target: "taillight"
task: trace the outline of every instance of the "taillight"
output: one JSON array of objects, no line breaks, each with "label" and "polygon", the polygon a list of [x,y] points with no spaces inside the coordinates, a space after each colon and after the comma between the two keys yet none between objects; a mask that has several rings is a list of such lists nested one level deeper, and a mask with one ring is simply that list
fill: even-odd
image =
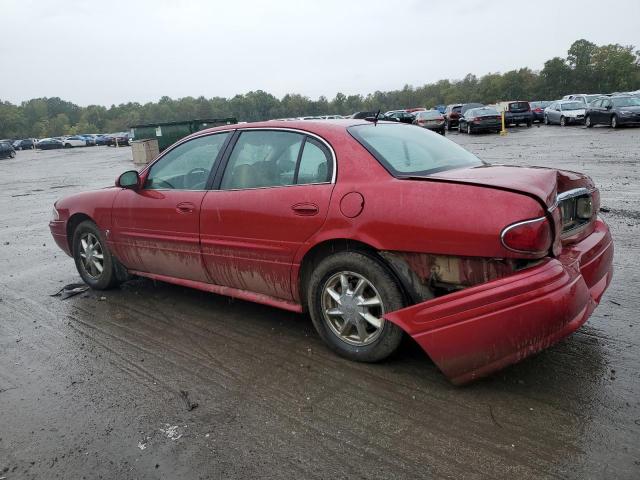
[{"label": "taillight", "polygon": [[509,250],[520,253],[539,255],[545,254],[551,246],[552,242],[552,229],[546,217],[542,217],[534,219],[518,222],[508,226],[501,232],[501,243]]}]

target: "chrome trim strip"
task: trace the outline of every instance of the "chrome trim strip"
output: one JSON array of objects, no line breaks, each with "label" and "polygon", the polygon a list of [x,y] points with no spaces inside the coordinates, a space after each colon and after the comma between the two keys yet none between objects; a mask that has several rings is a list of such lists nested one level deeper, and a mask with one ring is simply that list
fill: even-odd
[{"label": "chrome trim strip", "polygon": [[580,187],[557,194],[557,201],[558,203],[567,199],[590,194],[594,191],[583,187]]},{"label": "chrome trim strip", "polygon": [[507,232],[514,228],[525,224],[534,223],[547,220],[545,216],[537,218],[518,222],[505,227],[502,231],[500,235],[500,240],[503,247],[510,251],[517,253],[521,253],[531,255],[542,255],[547,253],[547,250],[544,250],[535,252],[515,249],[510,247],[505,243],[504,238]]}]

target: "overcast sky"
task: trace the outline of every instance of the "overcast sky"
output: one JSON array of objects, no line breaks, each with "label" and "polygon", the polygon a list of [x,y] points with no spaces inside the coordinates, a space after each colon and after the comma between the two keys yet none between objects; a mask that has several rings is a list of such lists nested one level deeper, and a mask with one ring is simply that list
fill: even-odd
[{"label": "overcast sky", "polygon": [[459,79],[469,72],[478,75],[528,66],[539,70],[551,56],[565,56],[570,43],[581,37],[599,44],[614,43],[640,45],[640,0],[600,1],[426,0],[232,0],[222,1],[188,0],[95,1],[81,0],[2,0],[0,36],[0,99],[17,103],[34,97],[57,96],[81,105],[155,101],[165,94],[176,99],[183,96],[228,97],[260,88],[279,97],[292,91],[314,98],[323,95],[331,98],[338,92],[350,94],[402,88],[403,84],[420,85],[444,78]]}]

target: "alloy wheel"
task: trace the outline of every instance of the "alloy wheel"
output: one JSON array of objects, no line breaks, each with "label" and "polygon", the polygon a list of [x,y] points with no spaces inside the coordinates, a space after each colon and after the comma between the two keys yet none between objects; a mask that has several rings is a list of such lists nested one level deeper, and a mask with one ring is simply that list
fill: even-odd
[{"label": "alloy wheel", "polygon": [[382,317],[385,312],[381,296],[372,283],[360,274],[349,271],[341,271],[333,275],[325,282],[322,293],[322,311],[324,320],[334,334],[341,340],[351,345],[358,346],[364,346],[373,343],[381,334],[385,321]]},{"label": "alloy wheel", "polygon": [[97,279],[101,276],[104,269],[104,254],[102,246],[97,236],[90,232],[84,232],[80,238],[80,250],[79,254],[81,258],[82,265],[86,273],[93,279]]}]

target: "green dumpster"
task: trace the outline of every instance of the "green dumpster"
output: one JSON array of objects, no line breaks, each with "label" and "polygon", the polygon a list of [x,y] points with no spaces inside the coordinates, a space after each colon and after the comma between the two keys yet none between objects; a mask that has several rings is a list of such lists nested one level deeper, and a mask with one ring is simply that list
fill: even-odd
[{"label": "green dumpster", "polygon": [[199,119],[183,121],[167,122],[138,125],[134,125],[130,127],[130,134],[131,140],[157,139],[158,143],[159,151],[162,151],[177,141],[186,136],[201,130],[218,126],[238,123],[235,118],[230,117],[219,119]]}]

